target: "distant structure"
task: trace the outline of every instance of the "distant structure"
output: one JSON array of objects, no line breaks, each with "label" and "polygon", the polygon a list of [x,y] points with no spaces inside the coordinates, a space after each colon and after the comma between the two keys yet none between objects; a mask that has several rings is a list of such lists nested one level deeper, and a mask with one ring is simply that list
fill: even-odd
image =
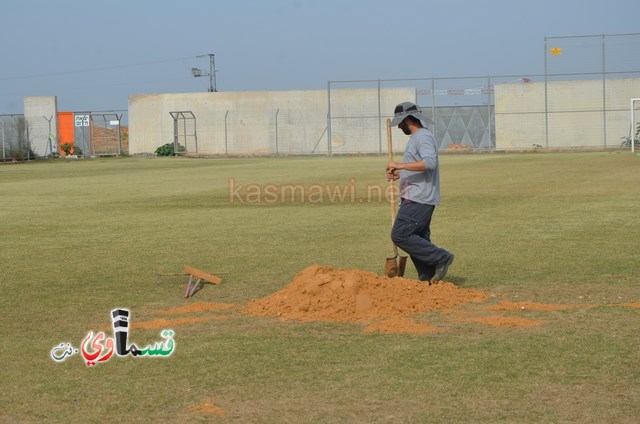
[{"label": "distant structure", "polygon": [[195,57],[200,58],[209,56],[210,61],[210,68],[208,73],[204,73],[201,69],[197,68],[192,68],[192,76],[197,77],[209,76],[210,80],[210,86],[208,90],[210,92],[217,92],[216,81],[215,72],[216,74],[215,65],[215,54],[207,54],[205,55],[200,55]]}]

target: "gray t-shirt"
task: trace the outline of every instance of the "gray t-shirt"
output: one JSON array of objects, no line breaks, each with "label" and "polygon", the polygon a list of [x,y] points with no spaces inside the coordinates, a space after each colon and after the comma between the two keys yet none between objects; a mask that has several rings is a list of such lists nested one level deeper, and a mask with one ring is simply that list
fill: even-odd
[{"label": "gray t-shirt", "polygon": [[439,165],[437,146],[435,138],[431,132],[424,128],[411,135],[406,147],[403,158],[403,163],[422,161],[425,163],[426,171],[416,172],[400,170],[400,197],[419,203],[433,205],[439,204],[440,200]]}]

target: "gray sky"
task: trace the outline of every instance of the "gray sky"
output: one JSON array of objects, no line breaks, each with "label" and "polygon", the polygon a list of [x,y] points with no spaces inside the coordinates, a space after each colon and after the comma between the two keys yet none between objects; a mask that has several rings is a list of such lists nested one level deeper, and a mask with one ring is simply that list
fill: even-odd
[{"label": "gray sky", "polygon": [[163,0],[57,1],[8,0],[0,6],[0,38],[2,42],[2,65],[0,69],[0,113],[22,113],[24,96],[57,95],[60,111],[88,111],[126,109],[128,94],[192,92],[207,91],[209,78],[193,78],[191,72],[192,66],[208,70],[208,59],[196,58],[200,54],[215,53],[216,67],[218,91],[325,89],[329,80],[412,78],[486,75],[541,74],[544,70],[544,36],[639,33],[640,0],[583,0],[477,1],[447,0],[443,1],[317,0],[222,1],[210,0],[168,1]]}]

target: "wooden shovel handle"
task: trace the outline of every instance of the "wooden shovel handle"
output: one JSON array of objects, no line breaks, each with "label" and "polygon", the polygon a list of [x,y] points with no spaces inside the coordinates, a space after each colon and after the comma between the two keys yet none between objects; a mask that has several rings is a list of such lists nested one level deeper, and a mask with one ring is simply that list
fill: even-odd
[{"label": "wooden shovel handle", "polygon": [[[389,196],[390,200],[391,216],[391,225],[393,229],[395,221],[396,211],[395,188],[395,184],[393,178],[389,182],[390,186],[389,187],[390,192]],[[391,130],[391,121],[389,118],[386,120],[387,136],[388,153],[388,157],[389,163],[393,161],[392,133]],[[397,245],[393,244],[394,253],[396,257],[398,256]]]},{"label": "wooden shovel handle", "polygon": [[392,138],[391,125],[391,119],[387,118],[386,123],[387,135],[388,153],[388,157],[389,161],[392,161],[393,159]]},{"label": "wooden shovel handle", "polygon": [[[392,178],[389,182],[389,187],[390,193],[389,193],[391,213],[391,222],[393,227],[395,220],[395,186],[394,181]],[[388,158],[388,162],[392,162],[393,160],[392,136],[391,129],[391,120],[387,118],[386,122],[387,132]]]}]

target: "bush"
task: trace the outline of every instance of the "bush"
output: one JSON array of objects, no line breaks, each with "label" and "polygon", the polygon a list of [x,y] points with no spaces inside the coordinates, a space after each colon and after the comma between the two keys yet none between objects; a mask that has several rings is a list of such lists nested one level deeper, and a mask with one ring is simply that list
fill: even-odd
[{"label": "bush", "polygon": [[[168,143],[159,147],[155,150],[155,154],[158,156],[174,156],[176,153],[174,149],[174,143]],[[178,153],[182,153],[186,151],[185,147],[179,144],[178,145]]]},{"label": "bush", "polygon": [[72,143],[65,143],[60,146],[60,148],[67,156],[72,155],[82,156],[83,153],[79,146],[76,146]]}]

